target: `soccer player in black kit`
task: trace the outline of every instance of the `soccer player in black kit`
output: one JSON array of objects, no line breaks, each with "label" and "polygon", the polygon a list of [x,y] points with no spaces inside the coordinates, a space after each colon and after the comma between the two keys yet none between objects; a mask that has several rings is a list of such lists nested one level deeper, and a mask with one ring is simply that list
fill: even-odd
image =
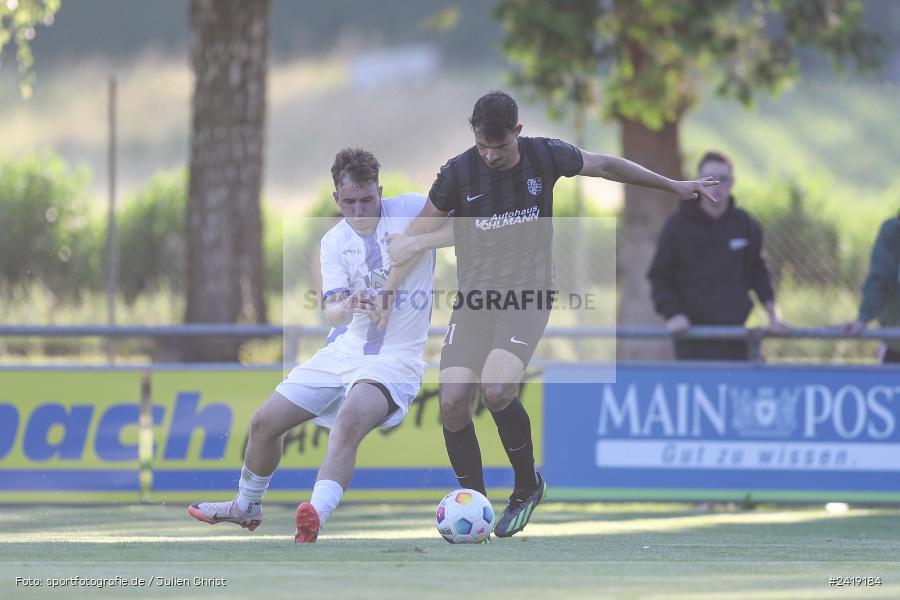
[{"label": "soccer player in black kit", "polygon": [[[438,228],[452,211],[454,226],[459,291],[440,357],[440,412],[448,455],[460,486],[486,493],[480,449],[472,421],[472,407],[479,386],[514,471],[514,490],[493,531],[500,537],[508,537],[524,529],[547,487],[542,475],[535,471],[530,418],[517,397],[520,381],[547,324],[553,285],[552,244],[552,190],[559,176],[585,175],[670,191],[682,198],[702,196],[712,198],[704,188],[719,183],[709,178],[693,181],[673,181],[622,158],[584,151],[558,139],[522,136],[515,99],[501,91],[490,92],[477,100],[470,119],[476,145],[448,161],[440,171],[422,211],[406,232],[406,239],[396,239],[389,248],[396,265],[414,255],[409,240]],[[499,310],[486,310],[493,302]]]}]

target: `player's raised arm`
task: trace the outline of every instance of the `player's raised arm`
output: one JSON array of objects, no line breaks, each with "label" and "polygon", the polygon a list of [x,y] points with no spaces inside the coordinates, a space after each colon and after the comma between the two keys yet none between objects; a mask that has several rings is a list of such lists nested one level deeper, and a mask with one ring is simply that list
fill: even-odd
[{"label": "player's raised arm", "polygon": [[454,242],[453,226],[450,219],[438,219],[441,226],[432,231],[411,236],[408,232],[412,227],[413,223],[405,234],[394,234],[387,236],[388,244],[388,252],[391,258],[392,270],[397,267],[421,256],[424,251],[451,246]]},{"label": "player's raised arm", "polygon": [[[377,313],[370,315],[380,330],[386,326],[390,311],[396,298],[396,294],[409,274],[422,257],[424,252],[444,247],[452,246],[454,242],[453,227],[451,219],[433,218],[440,222],[441,226],[433,231],[411,236],[407,234],[397,234],[388,236],[389,243],[388,250],[391,260],[391,268],[388,279],[379,294],[381,300],[376,303]],[[413,221],[407,231],[412,230]]]},{"label": "player's raised arm", "polygon": [[411,237],[434,232],[445,225],[448,212],[439,209],[433,205],[430,196],[425,202],[420,212],[410,224],[404,235]]},{"label": "player's raised arm", "polygon": [[619,157],[580,150],[583,158],[583,165],[580,175],[604,178],[613,181],[658,189],[674,193],[682,199],[697,197],[703,197],[715,203],[716,199],[704,189],[709,186],[718,185],[719,182],[711,177],[688,181],[681,181],[673,180],[658,174],[632,161]]},{"label": "player's raised arm", "polygon": [[424,203],[418,214],[406,230],[405,234],[411,237],[433,232],[439,229],[444,223],[448,214],[458,207],[459,184],[456,177],[453,173],[451,166],[452,161],[448,161],[439,171]]}]

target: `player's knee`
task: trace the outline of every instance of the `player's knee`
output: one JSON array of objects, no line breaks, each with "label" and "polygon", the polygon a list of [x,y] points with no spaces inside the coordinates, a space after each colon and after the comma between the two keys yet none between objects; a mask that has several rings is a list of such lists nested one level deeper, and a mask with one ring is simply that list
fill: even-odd
[{"label": "player's knee", "polygon": [[277,429],[277,423],[267,416],[266,412],[261,407],[253,415],[250,425],[250,436],[256,440],[275,438],[279,436],[282,432]]},{"label": "player's knee", "polygon": [[484,383],[481,387],[485,406],[492,411],[498,411],[504,409],[512,400],[515,394],[515,386],[499,383]]},{"label": "player's knee", "polygon": [[468,400],[455,402],[445,401],[442,397],[440,405],[440,413],[442,425],[452,431],[457,431],[465,427],[471,419],[471,413]]},{"label": "player's knee", "polygon": [[369,431],[365,426],[359,416],[352,413],[343,413],[338,416],[329,435],[329,444],[338,447],[356,448]]},{"label": "player's knee", "polygon": [[452,431],[456,431],[466,426],[471,420],[471,411],[473,396],[471,385],[443,384],[440,387],[440,412],[442,425]]}]

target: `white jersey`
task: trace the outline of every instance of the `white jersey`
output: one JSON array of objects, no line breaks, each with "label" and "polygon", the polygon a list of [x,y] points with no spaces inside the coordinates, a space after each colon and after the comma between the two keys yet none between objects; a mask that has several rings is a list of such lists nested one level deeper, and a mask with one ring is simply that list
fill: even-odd
[{"label": "white jersey", "polygon": [[[423,207],[427,197],[420,194],[407,194],[382,200],[381,216],[375,231],[368,236],[357,233],[347,221],[343,220],[325,234],[321,242],[321,262],[323,286],[323,299],[338,293],[366,290],[375,295],[387,281],[391,266],[386,237],[391,234],[404,232]],[[354,314],[352,320],[346,328],[333,328],[328,339],[334,348],[348,354],[367,355],[390,354],[420,358],[423,352],[431,316],[434,279],[435,251],[429,251],[420,259],[396,294],[394,306],[385,329],[380,331],[365,314]]]}]

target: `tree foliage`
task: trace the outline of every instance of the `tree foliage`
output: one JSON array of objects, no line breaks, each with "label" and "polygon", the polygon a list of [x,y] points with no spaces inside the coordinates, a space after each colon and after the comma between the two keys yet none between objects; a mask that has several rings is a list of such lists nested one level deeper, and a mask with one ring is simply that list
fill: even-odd
[{"label": "tree foliage", "polygon": [[696,102],[704,84],[712,80],[717,93],[749,105],[756,91],[776,92],[798,76],[798,49],[811,48],[825,54],[839,71],[849,66],[865,70],[877,67],[885,42],[877,35],[863,29],[861,0],[561,0],[499,0],[495,13],[503,25],[503,50],[516,67],[512,80],[546,103],[552,115],[558,115],[573,103],[596,104],[605,118],[637,120],[654,130],[676,120]]},{"label": "tree foliage", "polygon": [[20,77],[20,94],[27,99],[31,95],[35,77],[33,70],[33,57],[30,45],[36,34],[35,26],[42,25],[48,26],[52,24],[60,6],[60,0],[0,0],[0,67],[2,63],[4,49],[11,43],[15,45],[15,55]]}]

